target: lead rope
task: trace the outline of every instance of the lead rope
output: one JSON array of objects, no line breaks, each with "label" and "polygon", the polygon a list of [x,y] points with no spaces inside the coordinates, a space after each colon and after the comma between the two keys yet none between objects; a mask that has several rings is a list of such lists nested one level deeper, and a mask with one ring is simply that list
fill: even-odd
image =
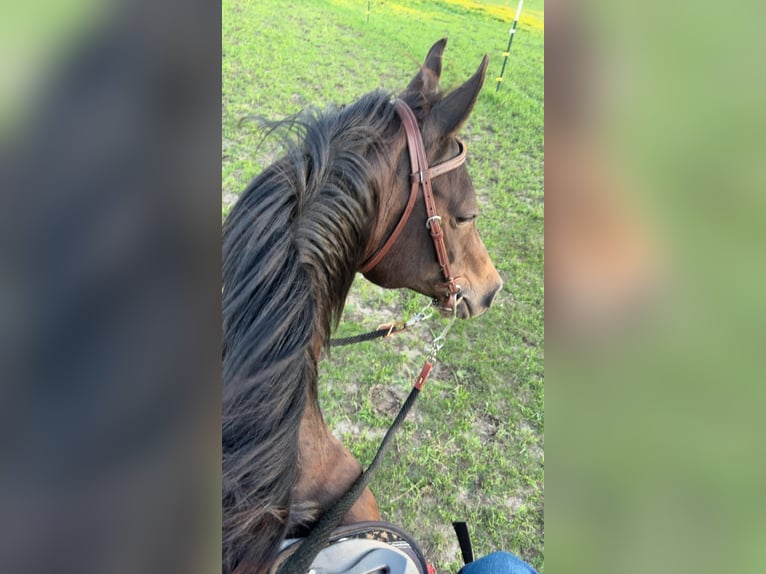
[{"label": "lead rope", "polygon": [[319,520],[299,545],[295,552],[288,557],[278,568],[277,574],[306,574],[317,555],[326,545],[333,531],[345,515],[352,507],[372,479],[386,453],[389,449],[391,440],[407,416],[429,375],[438,352],[443,348],[445,338],[457,318],[454,306],[451,319],[442,331],[431,343],[426,345],[427,357],[410,393],[402,405],[396,417],[386,433],[376,454],[370,465],[358,478],[344,495]]},{"label": "lead rope", "polygon": [[409,320],[392,323],[382,324],[375,330],[359,335],[342,338],[331,339],[330,343],[330,347],[335,347],[373,340],[379,338],[385,338],[389,336],[406,330],[423,321],[431,316],[431,304],[429,304]]}]

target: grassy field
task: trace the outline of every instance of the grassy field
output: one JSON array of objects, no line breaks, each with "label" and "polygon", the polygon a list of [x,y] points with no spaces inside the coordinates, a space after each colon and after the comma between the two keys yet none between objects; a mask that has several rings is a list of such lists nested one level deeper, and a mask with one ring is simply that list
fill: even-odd
[{"label": "grassy field", "polygon": [[[480,319],[456,323],[428,383],[372,486],[385,519],[412,532],[439,573],[454,572],[461,566],[459,549],[450,525],[453,520],[467,520],[478,556],[500,548],[513,551],[543,571],[544,394],[543,389],[544,332],[543,321],[543,0],[527,0],[500,93],[495,93],[495,78],[499,73],[516,2],[454,0],[372,1],[369,22],[365,22],[366,1],[315,0],[279,2],[271,0],[223,0],[223,91],[222,210],[224,215],[248,181],[273,160],[276,142],[257,148],[262,136],[252,124],[239,121],[252,113],[278,119],[310,105],[342,104],[378,87],[397,93],[409,82],[433,41],[448,35],[442,82],[444,88],[456,87],[474,71],[485,53],[491,54],[487,83],[462,134],[469,147],[468,166],[483,209],[477,227],[505,284],[492,309]],[[441,326],[441,319],[381,343],[367,343],[334,351],[320,366],[320,389],[323,411],[330,426],[365,466],[369,461],[421,364],[423,343]],[[383,291],[359,277],[353,288],[339,332],[341,336],[370,329],[387,320],[407,317],[427,302],[423,297],[402,291]]]}]

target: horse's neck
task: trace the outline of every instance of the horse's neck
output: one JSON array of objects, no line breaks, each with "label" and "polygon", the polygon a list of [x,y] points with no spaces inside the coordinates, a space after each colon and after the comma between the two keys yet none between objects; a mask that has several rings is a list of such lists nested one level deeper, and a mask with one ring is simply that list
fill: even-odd
[{"label": "horse's neck", "polygon": [[[330,431],[321,413],[316,394],[316,381],[307,387],[306,405],[301,423],[299,438],[299,469],[298,478],[293,490],[293,500],[290,518],[291,522],[290,530],[299,525],[311,524],[325,511],[329,509],[350,487],[362,471],[362,467],[350,452]],[[367,520],[379,520],[380,516],[374,496],[367,490],[347,515],[343,522],[349,523]],[[314,343],[315,358],[318,358],[322,348],[322,338],[316,337]]]}]

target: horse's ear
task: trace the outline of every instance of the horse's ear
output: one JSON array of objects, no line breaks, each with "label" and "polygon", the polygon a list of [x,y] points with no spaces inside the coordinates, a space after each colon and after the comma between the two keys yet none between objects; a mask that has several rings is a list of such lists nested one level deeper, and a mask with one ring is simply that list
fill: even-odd
[{"label": "horse's ear", "polygon": [[441,73],[443,53],[448,39],[445,37],[437,41],[430,49],[427,55],[424,63],[420,70],[409,84],[406,90],[426,94],[432,92],[437,88]]},{"label": "horse's ear", "polygon": [[429,121],[434,123],[443,135],[447,135],[456,133],[470,114],[478,97],[484,81],[488,64],[488,55],[485,55],[479,67],[472,77],[438,103],[432,110]]}]

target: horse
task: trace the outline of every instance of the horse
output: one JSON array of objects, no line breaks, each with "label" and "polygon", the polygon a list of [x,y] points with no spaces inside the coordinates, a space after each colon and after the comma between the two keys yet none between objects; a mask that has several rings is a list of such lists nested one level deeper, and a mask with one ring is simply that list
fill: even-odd
[{"label": "horse", "polygon": [[[465,145],[455,136],[475,106],[486,72],[489,58],[485,55],[474,75],[446,96],[439,86],[446,37],[432,45],[422,66],[398,98],[380,90],[368,93],[352,104],[320,113],[310,109],[286,121],[295,140],[280,159],[260,173],[243,192],[223,224],[222,307],[223,335],[222,461],[223,573],[268,573],[283,540],[309,528],[349,487],[361,472],[361,465],[331,433],[323,419],[317,394],[317,366],[322,352],[339,320],[356,271],[384,288],[407,288],[431,297],[437,309],[464,319],[477,316],[489,308],[503,284],[477,232],[478,203],[465,163]],[[368,488],[344,518],[344,523],[381,519],[375,500]],[[423,161],[432,166],[412,175],[410,136],[422,138]],[[408,108],[413,127],[407,128],[403,108]],[[430,187],[416,193],[425,175]]]}]

